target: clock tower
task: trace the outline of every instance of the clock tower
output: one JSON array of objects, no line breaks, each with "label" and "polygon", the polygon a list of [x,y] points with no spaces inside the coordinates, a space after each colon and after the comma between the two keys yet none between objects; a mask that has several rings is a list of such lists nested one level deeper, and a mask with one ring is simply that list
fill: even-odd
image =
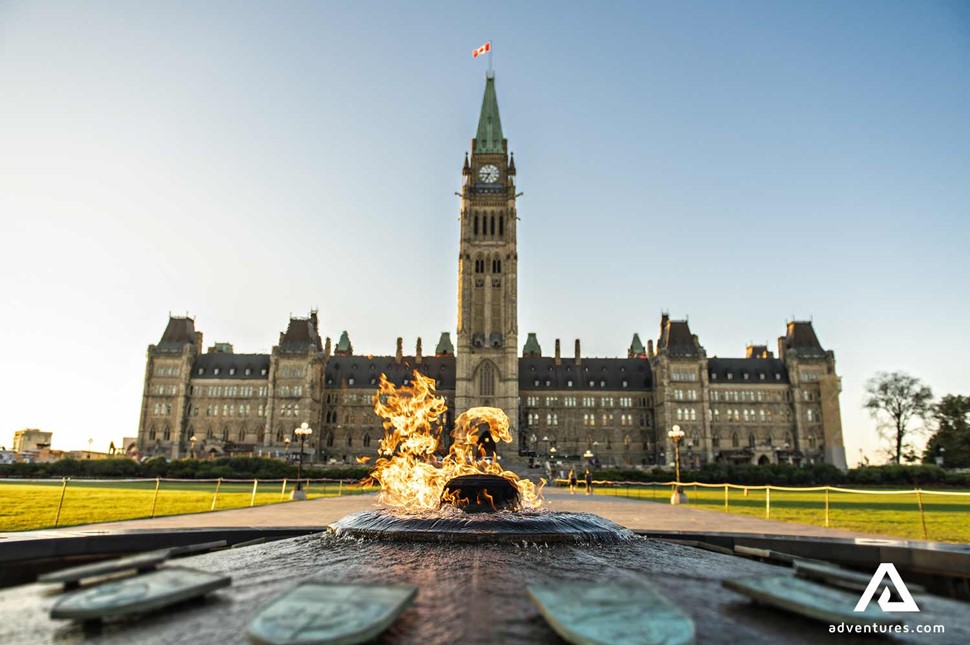
[{"label": "clock tower", "polygon": [[517,457],[519,446],[519,401],[517,335],[517,266],[515,165],[502,132],[494,76],[487,76],[476,137],[471,141],[471,154],[466,156],[462,172],[460,243],[458,269],[458,315],[456,361],[456,415],[476,406],[500,407],[510,419],[513,443],[497,445],[497,453]]}]

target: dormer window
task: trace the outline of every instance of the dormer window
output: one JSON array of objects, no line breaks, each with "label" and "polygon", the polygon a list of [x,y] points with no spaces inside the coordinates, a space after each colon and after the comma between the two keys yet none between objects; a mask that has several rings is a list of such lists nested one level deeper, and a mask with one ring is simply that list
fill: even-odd
[{"label": "dormer window", "polygon": [[250,369],[252,368],[246,368],[245,371],[245,375],[247,376],[251,375],[252,370]]},{"label": "dormer window", "polygon": [[717,373],[715,372],[711,372],[710,375],[711,380],[717,380]]},{"label": "dormer window", "polygon": [[775,375],[775,379],[776,381],[780,381],[781,379],[781,375],[780,373],[776,373]]},{"label": "dormer window", "polygon": [[746,372],[743,373],[744,380],[749,380],[749,374]]},{"label": "dormer window", "polygon": [[215,375],[219,375],[220,373],[220,368],[216,367],[218,368],[214,368],[213,373]]},{"label": "dormer window", "polygon": [[573,387],[573,381],[571,380],[567,380],[567,387]]},{"label": "dormer window", "polygon": [[204,373],[204,368],[200,367],[199,369],[198,367],[197,374],[199,375],[203,375]]},{"label": "dormer window", "polygon": [[727,374],[727,379],[729,380],[733,380],[733,373],[729,372]]},{"label": "dormer window", "polygon": [[229,375],[235,375],[235,368],[230,368],[229,371]]},{"label": "dormer window", "polygon": [[265,368],[261,369],[261,374],[262,376],[266,376],[267,374],[267,370],[268,369]]}]

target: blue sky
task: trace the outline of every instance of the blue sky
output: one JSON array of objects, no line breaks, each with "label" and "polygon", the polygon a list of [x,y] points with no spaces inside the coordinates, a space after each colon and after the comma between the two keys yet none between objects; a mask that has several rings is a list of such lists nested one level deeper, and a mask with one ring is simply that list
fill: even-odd
[{"label": "blue sky", "polygon": [[520,190],[520,333],[537,332],[544,351],[581,337],[586,355],[623,356],[634,331],[655,339],[661,311],[689,319],[709,355],[740,356],[749,341],[775,344],[788,318],[813,318],[822,345],[835,350],[843,383],[842,408],[850,462],[876,447],[873,424],[860,409],[863,381],[879,370],[904,370],[925,379],[936,393],[970,393],[966,243],[970,205],[970,6],[963,2],[885,2],[877,2],[441,3],[0,3],[0,272],[3,297],[0,446],[23,426],[53,430],[55,448],[102,447],[137,428],[146,347],[159,339],[169,312],[192,313],[207,342],[232,341],[238,351],[268,351],[292,314],[319,307],[323,334],[336,338],[346,328],[360,353],[393,353],[395,337],[431,343],[455,325],[458,188],[462,158],[475,131],[486,63],[470,51],[491,38],[503,127],[516,157]]}]

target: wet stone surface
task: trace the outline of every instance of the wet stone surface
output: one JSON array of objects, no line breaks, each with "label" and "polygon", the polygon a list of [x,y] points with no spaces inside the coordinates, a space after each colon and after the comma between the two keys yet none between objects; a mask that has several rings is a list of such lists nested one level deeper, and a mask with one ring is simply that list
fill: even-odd
[{"label": "wet stone surface", "polygon": [[[408,543],[342,538],[321,534],[186,558],[179,565],[232,576],[232,586],[164,612],[106,623],[100,630],[87,629],[80,623],[49,619],[49,610],[60,595],[59,585],[29,585],[0,591],[0,644],[95,642],[117,644],[245,643],[248,624],[266,604],[301,580],[329,582],[412,584],[419,588],[414,603],[377,642],[386,643],[561,643],[530,602],[525,588],[528,583],[583,585],[593,581],[647,579],[697,623],[697,643],[832,643],[827,625],[758,606],[721,586],[722,579],[751,575],[786,573],[791,569],[644,538],[613,544],[522,544]],[[903,617],[908,624],[945,624],[946,636],[905,635],[896,642],[970,643],[970,623],[964,603],[916,594],[922,613]],[[840,636],[838,642],[873,642],[865,639]]]},{"label": "wet stone surface", "polygon": [[367,511],[351,514],[330,525],[329,531],[339,537],[374,538],[386,541],[419,542],[453,542],[476,543],[505,542],[569,543],[598,544],[626,541],[636,538],[634,533],[596,514],[536,511],[504,512],[485,514],[469,514],[445,507],[436,512],[402,516],[386,510]]}]

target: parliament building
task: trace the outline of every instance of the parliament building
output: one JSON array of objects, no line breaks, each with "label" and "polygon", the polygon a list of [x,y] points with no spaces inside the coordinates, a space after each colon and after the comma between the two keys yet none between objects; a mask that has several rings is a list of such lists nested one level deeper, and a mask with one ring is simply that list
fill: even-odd
[{"label": "parliament building", "polygon": [[764,345],[749,345],[738,358],[709,357],[687,321],[661,316],[657,339],[645,343],[634,333],[625,358],[584,357],[577,339],[572,353],[563,354],[557,338],[552,352],[544,352],[536,335],[530,332],[520,348],[517,311],[518,255],[515,162],[503,134],[493,76],[487,77],[477,131],[462,167],[458,277],[459,309],[454,343],[450,332],[443,332],[432,352],[424,353],[421,338],[407,355],[399,338],[395,355],[356,354],[346,330],[335,343],[321,337],[316,310],[305,317],[291,317],[270,354],[237,354],[230,343],[217,343],[206,349],[192,317],[170,317],[160,341],[148,347],[138,438],[139,453],[177,458],[218,454],[286,455],[295,429],[306,421],[314,430],[306,451],[318,462],[352,463],[359,456],[375,457],[383,429],[371,403],[381,373],[397,384],[406,384],[415,370],[435,380],[438,393],[447,399],[446,429],[462,411],[479,405],[503,408],[513,425],[513,443],[499,445],[496,451],[511,463],[552,455],[561,460],[590,459],[608,467],[671,464],[674,452],[666,433],[676,424],[685,432],[680,458],[685,466],[717,462],[766,464],[823,462],[846,468],[839,402],[840,385],[833,352],[823,348],[810,321],[789,321],[774,353]]}]

